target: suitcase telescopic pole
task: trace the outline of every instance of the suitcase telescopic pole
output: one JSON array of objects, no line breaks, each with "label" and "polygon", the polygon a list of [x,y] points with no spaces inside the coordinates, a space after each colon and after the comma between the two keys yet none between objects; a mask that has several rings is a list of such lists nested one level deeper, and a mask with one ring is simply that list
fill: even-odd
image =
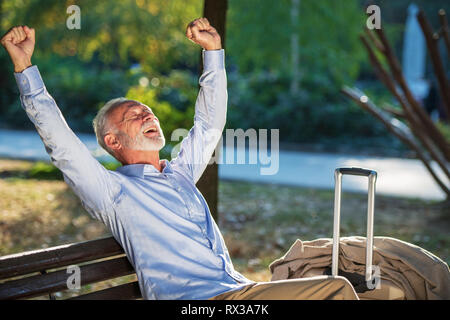
[{"label": "suitcase telescopic pole", "polygon": [[334,175],[335,179],[335,189],[334,212],[333,235],[332,264],[332,275],[337,277],[338,273],[339,243],[340,239],[340,216],[341,202],[342,180],[342,175],[351,175],[364,176],[368,177],[368,199],[367,222],[366,251],[366,270],[365,277],[366,281],[372,281],[372,267],[373,245],[373,235],[374,213],[375,189],[376,180],[377,176],[377,172],[372,170],[352,167],[353,168],[337,168]]}]

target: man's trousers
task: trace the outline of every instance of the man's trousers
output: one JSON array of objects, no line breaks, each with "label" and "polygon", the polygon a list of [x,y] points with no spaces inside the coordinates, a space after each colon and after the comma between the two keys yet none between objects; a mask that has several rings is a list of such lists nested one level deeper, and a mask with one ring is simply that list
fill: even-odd
[{"label": "man's trousers", "polygon": [[357,300],[359,299],[353,287],[346,278],[339,276],[314,276],[316,277],[298,279],[282,280],[267,282],[258,282],[245,287],[243,289],[227,292],[210,299],[213,300]]}]

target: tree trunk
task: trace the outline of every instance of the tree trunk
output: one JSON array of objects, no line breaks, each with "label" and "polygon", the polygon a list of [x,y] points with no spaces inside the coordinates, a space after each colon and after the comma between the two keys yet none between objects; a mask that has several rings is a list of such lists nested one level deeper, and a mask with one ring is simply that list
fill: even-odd
[{"label": "tree trunk", "polygon": [[[8,62],[8,55],[4,49],[0,47],[1,52],[0,55],[0,105],[6,105],[9,103],[7,94],[8,90],[7,81],[7,77],[11,75],[12,68],[10,68],[10,64]],[[4,1],[0,0],[0,38],[5,34],[7,30],[3,30],[2,25],[3,7],[3,2]]]},{"label": "tree trunk", "polygon": [[298,20],[299,16],[300,0],[292,0],[291,7],[291,21],[293,32],[291,35],[291,48],[292,70],[292,75],[291,86],[290,90],[292,95],[295,96],[298,94],[299,90],[300,73],[299,70],[299,39]]},{"label": "tree trunk", "polygon": [[[217,224],[218,222],[218,163],[214,163],[207,166],[201,178],[197,183],[198,188],[205,198],[208,204],[211,213]],[[222,47],[225,48],[226,14],[228,2],[227,0],[204,0],[204,7],[203,16],[207,18],[211,25],[217,30],[221,37],[222,41]],[[202,68],[202,63],[200,63],[200,68]]]}]

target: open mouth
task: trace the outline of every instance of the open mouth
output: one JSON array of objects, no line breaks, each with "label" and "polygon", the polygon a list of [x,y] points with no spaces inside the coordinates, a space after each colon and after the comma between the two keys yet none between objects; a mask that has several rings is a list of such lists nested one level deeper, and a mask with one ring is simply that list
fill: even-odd
[{"label": "open mouth", "polygon": [[156,127],[150,127],[146,129],[143,132],[144,135],[149,136],[154,136],[159,135],[159,131],[158,130]]},{"label": "open mouth", "polygon": [[143,131],[144,134],[153,132],[157,132],[157,129],[154,127],[150,127]]}]

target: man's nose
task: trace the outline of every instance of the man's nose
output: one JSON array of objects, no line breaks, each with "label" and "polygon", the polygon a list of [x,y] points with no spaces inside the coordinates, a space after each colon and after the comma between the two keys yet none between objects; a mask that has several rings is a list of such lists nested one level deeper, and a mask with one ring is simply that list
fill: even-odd
[{"label": "man's nose", "polygon": [[150,113],[146,113],[143,117],[143,121],[145,122],[150,120],[154,120],[155,116],[154,115]]}]

